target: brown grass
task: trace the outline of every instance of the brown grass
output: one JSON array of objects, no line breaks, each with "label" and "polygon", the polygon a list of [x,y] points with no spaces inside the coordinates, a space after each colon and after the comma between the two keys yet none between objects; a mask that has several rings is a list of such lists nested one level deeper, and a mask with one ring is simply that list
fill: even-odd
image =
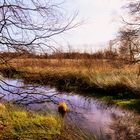
[{"label": "brown grass", "polygon": [[113,65],[104,60],[83,59],[72,60],[68,59],[56,60],[58,59],[56,59],[14,59],[10,61],[10,65],[21,71],[25,71],[29,73],[42,74],[53,73],[61,75],[70,73],[71,74],[80,74],[88,78],[95,83],[99,84],[101,86],[112,84],[121,83],[123,83],[135,88],[139,87],[140,79],[137,74],[138,74],[138,69],[139,65],[138,64],[132,65],[124,65],[121,67],[119,68],[115,66],[118,64]]},{"label": "brown grass", "polygon": [[[115,100],[117,103],[116,99],[119,100],[125,99],[126,103],[131,103],[131,107],[133,108],[137,108],[137,111],[140,112],[140,107],[138,107],[140,102],[140,77],[138,76],[139,68],[139,64],[129,65],[124,65],[119,62],[115,61],[111,61],[90,59],[45,59],[27,58],[23,59],[22,58],[18,59],[13,59],[8,63],[17,70],[16,75],[20,75],[21,72],[22,74],[21,78],[25,78],[28,81],[35,82],[43,84],[49,84],[55,86],[59,89],[71,91],[82,91],[87,93],[93,93],[94,91],[98,92],[97,94],[95,95],[102,97],[103,97],[103,99]],[[132,101],[130,100],[135,98],[136,102],[127,102],[126,99]],[[1,64],[0,68],[1,72],[5,65],[2,65]],[[99,92],[102,92],[100,95]]]},{"label": "brown grass", "polygon": [[[37,76],[38,77],[34,80],[38,79],[43,81],[42,82],[47,80],[53,82],[57,82],[57,84],[63,85],[67,86],[68,84],[81,87],[79,88],[86,88],[86,86],[91,86],[95,85],[101,88],[108,90],[110,94],[103,97],[103,99],[108,99],[120,105],[123,105],[135,110],[140,113],[140,77],[138,76],[139,68],[139,64],[129,65],[123,65],[118,62],[110,63],[105,60],[83,59],[78,59],[72,60],[68,59],[30,59],[13,59],[8,63],[18,71],[25,72],[24,77],[33,78]],[[139,131],[140,133],[140,124],[138,124],[139,119],[134,116],[130,115],[131,116],[120,118],[116,118],[115,124],[113,124],[114,133],[114,137],[121,140],[126,139],[140,139]],[[3,69],[5,66],[0,65],[0,69]],[[137,97],[133,96],[136,90]],[[117,99],[113,97],[117,95]],[[123,89],[119,91],[118,88]],[[113,93],[117,92],[117,94]],[[126,96],[123,95],[126,94]]]}]

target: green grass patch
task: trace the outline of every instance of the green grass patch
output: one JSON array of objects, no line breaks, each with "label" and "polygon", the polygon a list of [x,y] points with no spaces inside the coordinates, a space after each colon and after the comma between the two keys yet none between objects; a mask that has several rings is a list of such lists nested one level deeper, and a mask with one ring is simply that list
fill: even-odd
[{"label": "green grass patch", "polygon": [[16,108],[10,105],[8,105],[5,107],[7,108],[0,111],[0,139],[3,140],[13,140],[17,139],[24,140],[40,140],[45,139],[50,140],[48,139],[53,139],[57,138],[60,134],[62,124],[59,117],[55,115],[43,115],[31,112],[26,111],[22,109]]},{"label": "green grass patch", "polygon": [[114,100],[115,103],[128,109],[133,110],[140,114],[140,99],[131,99],[129,100],[125,99],[123,100]]},{"label": "green grass patch", "polygon": [[0,103],[0,140],[81,140],[90,139],[90,138],[94,140],[95,138],[94,134],[90,134],[90,133],[80,129],[80,128],[73,125],[71,126],[65,124],[61,117],[58,115],[45,112],[43,114],[37,113],[30,111],[25,110],[24,108],[16,107],[10,104],[6,104],[6,105]]}]

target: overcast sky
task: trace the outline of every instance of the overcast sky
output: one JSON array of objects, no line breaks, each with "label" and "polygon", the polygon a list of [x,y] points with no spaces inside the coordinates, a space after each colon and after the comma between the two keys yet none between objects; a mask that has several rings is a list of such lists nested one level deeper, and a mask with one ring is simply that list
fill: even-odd
[{"label": "overcast sky", "polygon": [[[92,50],[96,50],[98,45],[103,44],[113,38],[116,34],[119,27],[119,22],[117,22],[121,19],[118,17],[123,14],[123,10],[122,7],[124,4],[124,0],[65,0],[65,9],[72,13],[73,12],[76,10],[79,11],[78,18],[78,20],[85,20],[85,23],[79,27],[68,32],[66,34],[57,39],[59,43],[60,41],[65,47],[65,43],[68,43],[72,45],[73,47],[74,48],[80,50],[90,50],[91,46],[92,48]],[[96,45],[95,46],[95,47],[92,46]]]}]

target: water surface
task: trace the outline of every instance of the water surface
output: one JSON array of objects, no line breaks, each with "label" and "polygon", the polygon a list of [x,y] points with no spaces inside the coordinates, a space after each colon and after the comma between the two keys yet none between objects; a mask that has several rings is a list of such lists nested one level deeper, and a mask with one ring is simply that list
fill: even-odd
[{"label": "water surface", "polygon": [[110,126],[113,120],[113,116],[118,115],[123,115],[123,111],[114,106],[108,106],[100,101],[91,97],[87,97],[77,94],[73,93],[59,92],[54,88],[50,88],[49,86],[40,86],[26,85],[21,81],[23,80],[17,80],[8,79],[0,81],[0,87],[1,97],[6,100],[9,101],[16,102],[16,103],[25,105],[30,109],[34,110],[35,111],[46,111],[50,110],[53,112],[57,112],[57,106],[58,102],[62,101],[66,101],[69,107],[69,111],[64,118],[67,123],[78,126],[82,129],[87,131],[93,134],[95,134],[98,139],[104,139],[108,140],[111,135],[112,131],[111,132]]}]

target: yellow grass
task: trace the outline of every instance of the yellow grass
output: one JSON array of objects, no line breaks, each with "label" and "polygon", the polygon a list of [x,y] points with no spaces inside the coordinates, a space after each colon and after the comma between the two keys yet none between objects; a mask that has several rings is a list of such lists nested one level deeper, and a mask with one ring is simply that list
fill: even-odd
[{"label": "yellow grass", "polygon": [[[102,86],[112,84],[120,83],[126,84],[132,87],[139,87],[140,83],[140,77],[139,79],[137,75],[138,73],[138,69],[139,65],[138,64],[132,65],[124,65],[120,68],[117,68],[112,65],[106,61],[104,60],[99,60],[81,59],[73,60],[61,59],[63,60],[55,59],[29,59],[25,58],[27,59],[13,59],[10,61],[10,65],[21,71],[24,71],[35,74],[48,74],[48,73],[61,75],[68,74],[79,74],[88,78],[89,78],[90,81],[101,85]],[[119,61],[118,64],[119,66]]]}]

